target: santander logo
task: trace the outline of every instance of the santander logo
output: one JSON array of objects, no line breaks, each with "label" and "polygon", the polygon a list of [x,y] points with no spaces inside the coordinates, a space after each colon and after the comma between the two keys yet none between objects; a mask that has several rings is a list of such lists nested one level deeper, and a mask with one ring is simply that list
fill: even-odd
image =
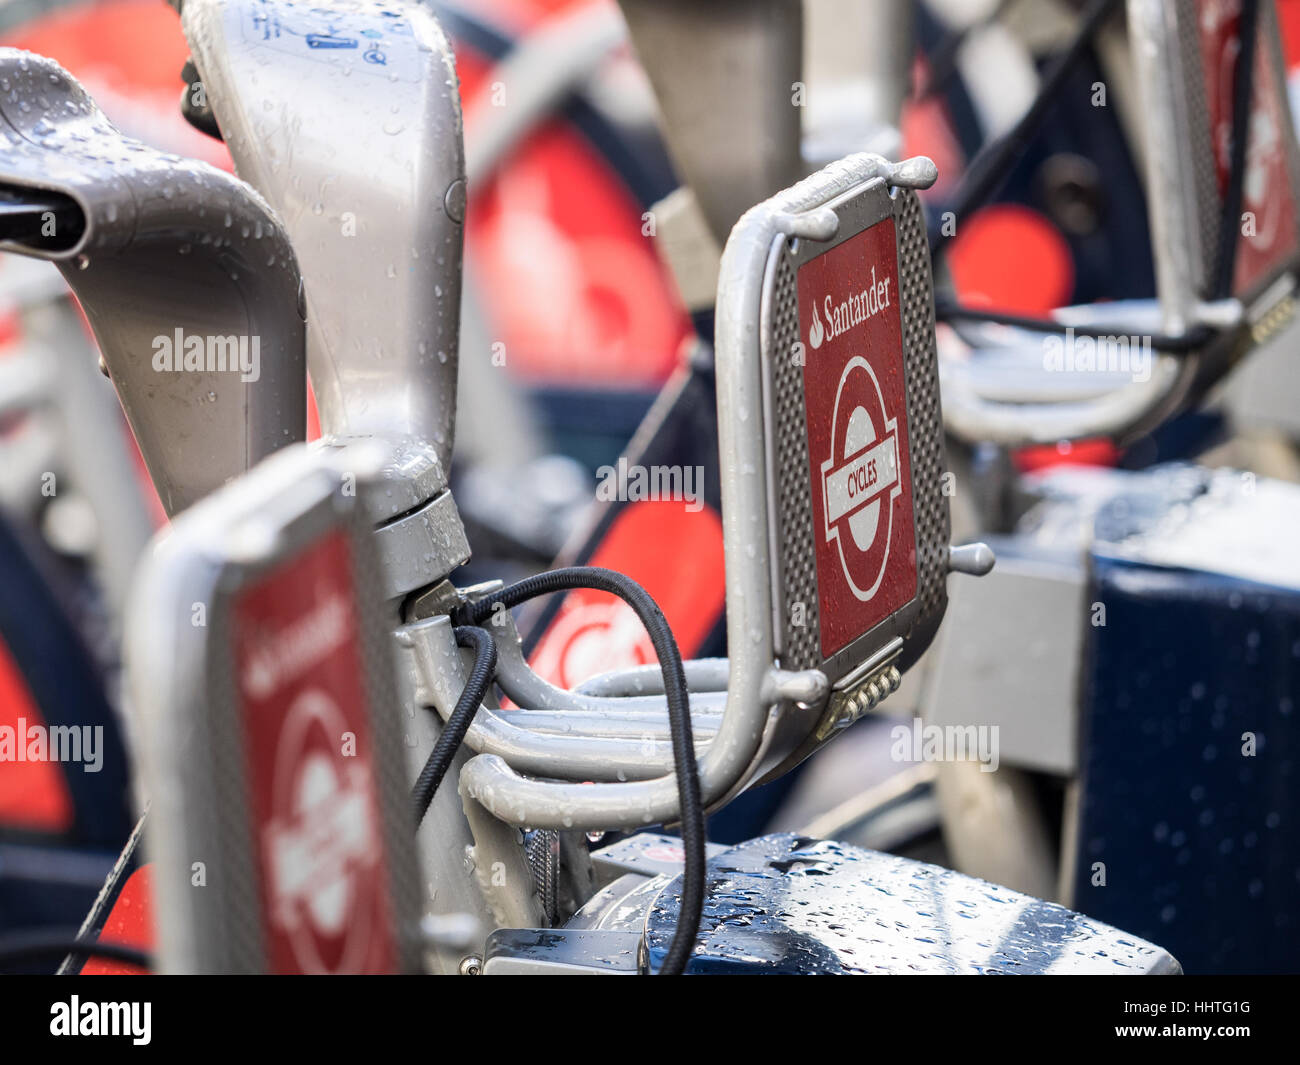
[{"label": "santander logo", "polygon": [[869,283],[836,304],[830,295],[823,295],[821,303],[826,322],[824,327],[816,300],[812,304],[812,312],[808,335],[809,346],[815,350],[820,348],[825,339],[836,339],[855,327],[863,324],[892,305],[891,287],[894,279],[887,275],[877,280],[876,266],[871,266]]},{"label": "santander logo", "polygon": [[802,364],[804,403],[822,654],[839,652],[914,597],[917,588],[915,530],[911,504],[907,430],[907,369],[904,360],[896,230],[892,219],[884,219],[800,265],[796,281],[801,333],[819,353]]},{"label": "santander logo", "polygon": [[332,652],[347,639],[350,625],[347,603],[340,595],[331,595],[324,599],[307,614],[281,629],[273,632],[259,632],[257,642],[250,641],[246,649],[247,660],[241,678],[244,691],[254,698],[262,699],[269,696],[283,684],[296,678]]}]

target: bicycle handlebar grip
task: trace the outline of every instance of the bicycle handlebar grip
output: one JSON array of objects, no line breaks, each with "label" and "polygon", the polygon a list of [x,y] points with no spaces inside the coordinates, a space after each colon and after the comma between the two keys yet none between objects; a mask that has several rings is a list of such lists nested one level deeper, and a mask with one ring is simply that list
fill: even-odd
[{"label": "bicycle handlebar grip", "polygon": [[0,249],[55,262],[84,309],[164,507],[172,515],[282,446],[305,438],[305,334],[297,263],[287,236],[266,203],[243,182],[208,165],[160,152],[120,134],[75,80],[53,60],[8,48],[0,51],[0,197],[7,201],[7,218],[0,222]]}]

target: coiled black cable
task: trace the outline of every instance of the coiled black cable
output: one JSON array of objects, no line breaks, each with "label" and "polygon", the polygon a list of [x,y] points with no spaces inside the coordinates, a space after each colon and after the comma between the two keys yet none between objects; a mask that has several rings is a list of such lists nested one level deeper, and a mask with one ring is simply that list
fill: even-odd
[{"label": "coiled black cable", "polygon": [[629,577],[600,567],[567,567],[529,577],[460,610],[457,618],[477,625],[489,617],[500,605],[507,609],[542,595],[576,589],[595,589],[618,596],[635,611],[649,635],[663,673],[680,810],[681,838],[684,852],[683,885],[680,910],[672,942],[659,971],[661,975],[682,974],[693,950],[704,904],[706,865],[706,827],[694,746],[687,687],[680,651],[662,611],[644,589]]},{"label": "coiled black cable", "polygon": [[453,629],[457,646],[474,649],[475,661],[469,677],[453,711],[447,720],[413,788],[412,798],[417,829],[425,816],[435,794],[465,736],[494,676],[497,662],[497,650],[491,635],[484,629],[471,626],[458,626]]}]

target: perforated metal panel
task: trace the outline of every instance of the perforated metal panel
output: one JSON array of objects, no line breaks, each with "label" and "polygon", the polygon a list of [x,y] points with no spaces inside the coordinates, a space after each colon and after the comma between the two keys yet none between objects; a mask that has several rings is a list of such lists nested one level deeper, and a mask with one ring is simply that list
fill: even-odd
[{"label": "perforated metal panel", "polygon": [[1196,26],[1195,0],[1178,0],[1178,32],[1182,66],[1188,89],[1183,101],[1188,110],[1187,140],[1191,150],[1192,170],[1191,177],[1197,204],[1215,204],[1216,211],[1201,210],[1192,222],[1199,237],[1201,252],[1199,267],[1198,287],[1204,292],[1215,272],[1218,256],[1217,252],[1220,199],[1217,186],[1210,121],[1207,107],[1205,84],[1200,57],[1200,41]]},{"label": "perforated metal panel", "polygon": [[[804,396],[802,374],[795,360],[782,355],[793,351],[800,338],[794,267],[785,240],[779,241],[774,257],[775,273],[772,292],[772,352],[766,359],[771,377],[775,434],[774,482],[777,487],[780,541],[776,557],[778,566],[785,565],[777,577],[777,623],[775,630],[781,640],[777,649],[783,666],[793,669],[813,668],[822,662],[817,636],[819,627],[817,577],[814,553],[808,439],[804,424]],[[804,624],[793,623],[793,604],[805,604]]]},{"label": "perforated metal panel", "polygon": [[896,215],[898,226],[900,281],[908,388],[913,491],[918,559],[918,623],[937,625],[946,606],[947,559],[951,532],[949,504],[943,490],[945,455],[936,344],[932,273],[923,214],[919,199],[911,193],[898,196]]},{"label": "perforated metal panel", "polygon": [[[1187,206],[1194,216],[1187,220],[1200,245],[1196,280],[1199,294],[1207,299],[1218,267],[1219,232],[1224,206],[1216,170],[1216,147],[1215,138],[1210,93],[1215,87],[1207,83],[1202,34],[1213,36],[1215,21],[1240,14],[1225,4],[1210,5],[1203,0],[1173,0],[1182,90],[1172,102],[1181,110],[1184,170],[1190,170],[1190,185],[1196,199]],[[1261,129],[1253,108],[1248,144],[1247,171],[1251,170],[1251,154],[1259,149],[1261,137],[1276,136],[1293,203],[1300,192],[1300,169],[1285,77],[1286,70],[1276,10],[1271,0],[1259,0],[1253,100],[1258,104],[1262,92],[1272,92],[1282,115],[1277,129]],[[1250,297],[1267,287],[1282,269],[1281,261],[1266,276],[1253,282],[1237,295]],[[1232,86],[1225,67],[1218,89],[1220,108],[1231,103]],[[1295,223],[1299,215],[1293,215],[1289,229],[1292,251],[1286,266],[1294,266],[1300,242]]]},{"label": "perforated metal panel", "polygon": [[[276,457],[177,520],[166,545],[143,570],[129,625],[131,690],[144,724],[144,782],[151,801],[149,827],[162,958],[167,970],[184,972],[365,971],[415,970],[419,962],[415,925],[420,907],[389,625],[375,591],[381,585],[370,530],[354,499],[339,493],[339,472],[322,453],[295,450]],[[329,784],[323,792],[318,747],[284,739],[306,734],[286,726],[293,708],[320,692],[339,712],[329,720]],[[270,650],[266,640],[287,636],[278,616],[249,629],[250,593],[267,596],[289,591],[313,604],[304,616],[312,626]],[[344,944],[335,956],[289,953],[284,944],[306,920]],[[338,865],[313,866],[311,833],[321,830],[321,817],[332,818],[326,838],[339,841]],[[331,925],[329,899],[318,912],[318,894],[348,876],[343,924]],[[334,650],[295,662],[291,654],[306,638]],[[256,647],[275,667],[258,694]],[[347,619],[318,636],[329,609]],[[367,903],[354,902],[359,884],[365,884]],[[340,671],[351,680],[342,687],[330,679]],[[284,905],[297,907],[286,925]],[[266,780],[274,787],[267,811]],[[345,933],[359,919],[357,936]]]},{"label": "perforated metal panel", "polygon": [[[892,197],[880,179],[830,205],[842,218],[836,239],[825,244],[785,237],[776,239],[769,259],[763,306],[763,333],[769,457],[776,530],[773,544],[775,629],[779,664],[788,669],[822,668],[832,680],[849,672],[887,640],[903,637],[899,666],[905,670],[926,647],[946,607],[946,579],[950,529],[948,504],[942,490],[944,459],[930,260],[921,206],[914,192],[896,189]],[[818,636],[821,622],[815,543],[815,526],[802,360],[811,357],[801,346],[797,274],[801,265],[889,218],[894,220],[897,245],[899,308],[907,402],[907,437],[910,454],[917,579],[915,593],[905,605],[841,651],[826,656]]]},{"label": "perforated metal panel", "polygon": [[547,922],[552,926],[556,923],[558,911],[558,888],[560,869],[560,835],[558,831],[544,829],[525,833],[525,853]]}]

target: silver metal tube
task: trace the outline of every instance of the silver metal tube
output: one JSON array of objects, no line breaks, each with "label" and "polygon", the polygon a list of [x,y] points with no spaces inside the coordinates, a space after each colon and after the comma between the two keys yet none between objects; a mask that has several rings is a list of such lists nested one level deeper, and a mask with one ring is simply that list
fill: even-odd
[{"label": "silver metal tube", "polygon": [[1194,180],[1189,168],[1169,162],[1185,160],[1188,147],[1180,138],[1178,117],[1188,102],[1178,97],[1177,86],[1183,82],[1177,73],[1182,61],[1177,46],[1176,5],[1163,0],[1127,0],[1127,14],[1136,80],[1146,133],[1145,158],[1147,181],[1146,195],[1164,333],[1181,336],[1196,324],[1197,264],[1201,262],[1198,227],[1188,215],[1192,198],[1185,193],[1184,185]]},{"label": "silver metal tube", "polygon": [[[637,781],[658,778],[671,771],[673,763],[670,740],[647,737],[639,739],[595,736],[585,732],[572,736],[543,733],[512,723],[510,717],[528,718],[528,712],[503,713],[484,707],[477,714],[466,735],[466,742],[476,751],[501,757],[523,772],[572,781],[579,787],[588,787],[583,781]],[[697,752],[705,746],[702,739],[696,742]]]},{"label": "silver metal tube", "polygon": [[[504,715],[513,722],[531,731],[541,733],[572,734],[615,738],[668,740],[671,734],[664,700],[659,698],[656,709],[635,709],[594,713],[567,711],[524,710]],[[725,705],[725,692],[691,694],[692,727],[698,740],[710,739],[719,726]]]},{"label": "silver metal tube", "polygon": [[[645,699],[635,695],[619,696],[594,695],[564,689],[550,683],[536,673],[525,659],[513,624],[488,624],[487,628],[491,632],[498,651],[496,682],[512,701],[530,710],[597,713],[659,707],[664,707],[661,671],[657,666],[647,667],[660,676],[658,692],[647,691]],[[692,675],[697,672],[688,661],[687,687],[693,691]],[[711,690],[722,690],[715,686]]]},{"label": "silver metal tube", "polygon": [[958,437],[969,441],[987,441],[1008,446],[1052,443],[1101,435],[1126,437],[1159,422],[1180,399],[1195,376],[1199,360],[1194,356],[1175,357],[1161,354],[1153,363],[1151,377],[1146,382],[1133,382],[1088,402],[1014,403],[985,399],[963,372],[940,361],[944,427]]},{"label": "silver metal tube", "polygon": [[[614,781],[646,779],[661,776],[672,768],[670,735],[663,700],[635,700],[635,708],[607,699],[605,708],[594,711],[501,711],[481,706],[465,737],[473,750],[500,755],[525,772],[581,782],[591,780]],[[451,716],[458,695],[436,682],[439,677],[461,673],[466,652],[455,644],[450,619],[440,615],[402,627],[398,643],[410,649],[416,658],[416,699],[432,703],[444,721]],[[721,722],[715,705],[712,712],[700,715],[699,745],[703,745]],[[641,723],[628,717],[629,713],[643,716]]]},{"label": "silver metal tube", "polygon": [[[645,665],[599,674],[576,686],[575,692],[594,697],[629,697],[641,695],[664,695],[663,671],[656,665]],[[691,659],[684,663],[687,685],[693,695],[698,692],[722,692],[726,690],[729,670],[729,660],[725,658]]]}]

